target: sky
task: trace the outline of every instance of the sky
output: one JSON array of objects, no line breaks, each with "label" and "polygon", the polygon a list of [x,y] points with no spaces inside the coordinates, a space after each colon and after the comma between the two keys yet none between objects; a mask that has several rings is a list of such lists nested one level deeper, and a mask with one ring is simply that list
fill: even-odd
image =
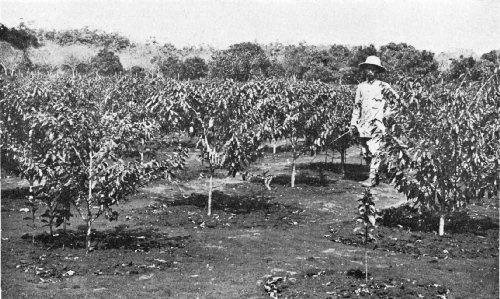
[{"label": "sky", "polygon": [[500,47],[500,0],[270,0],[183,0],[99,0],[38,0],[0,0],[0,23],[10,27],[16,26],[22,21],[34,28],[55,29],[75,29],[87,26],[91,29],[100,29],[110,32],[118,32],[137,42],[142,42],[153,36],[161,43],[169,42],[178,47],[190,45],[209,44],[221,49],[235,43],[246,42],[295,44],[302,42],[312,45],[340,44],[353,46],[374,44],[378,46],[392,42],[405,42],[423,50],[430,50],[436,53],[461,49],[473,49],[478,55]]}]

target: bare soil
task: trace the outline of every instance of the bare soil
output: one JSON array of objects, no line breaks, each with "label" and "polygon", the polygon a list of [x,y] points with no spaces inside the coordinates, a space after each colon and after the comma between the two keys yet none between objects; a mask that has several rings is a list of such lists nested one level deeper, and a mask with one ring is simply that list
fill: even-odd
[{"label": "bare soil", "polygon": [[353,148],[348,153],[348,166],[345,178],[341,176],[337,157],[332,158],[321,155],[300,158],[295,189],[290,187],[290,154],[286,152],[266,156],[251,168],[255,172],[268,171],[276,176],[269,192],[259,180],[242,181],[240,177],[227,177],[222,171],[216,175],[212,216],[206,215],[208,181],[194,152],[188,163],[187,170],[177,178],[177,183],[157,182],[146,187],[116,208],[120,215],[117,221],[97,220],[93,234],[93,251],[85,255],[83,222],[76,214],[67,231],[58,230],[55,236],[49,236],[47,227],[29,228],[25,219],[23,192],[24,182],[13,178],[2,178],[1,226],[2,230],[1,295],[5,298],[360,298],[498,298],[499,227],[498,198],[477,202],[447,218],[445,237],[436,236],[437,220],[433,214],[420,214],[387,183],[375,188],[376,206],[382,210],[383,218],[375,232],[377,240],[368,244],[368,280],[365,280],[365,247],[360,237],[353,232],[358,200],[364,190],[359,182],[367,177],[367,167],[360,164],[359,149]]}]

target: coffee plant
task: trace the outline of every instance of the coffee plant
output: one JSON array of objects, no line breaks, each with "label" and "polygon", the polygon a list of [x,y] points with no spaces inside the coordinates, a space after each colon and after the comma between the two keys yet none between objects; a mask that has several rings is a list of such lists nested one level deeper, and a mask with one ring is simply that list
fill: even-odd
[{"label": "coffee plant", "polygon": [[462,208],[472,200],[498,195],[500,176],[499,168],[500,154],[498,143],[500,139],[500,126],[499,73],[498,67],[494,75],[481,82],[472,81],[465,76],[460,82],[444,82],[438,78],[428,77],[416,79],[402,78],[397,85],[401,95],[399,100],[393,99],[396,112],[393,124],[388,128],[384,153],[389,177],[395,182],[397,189],[411,199],[416,200],[420,207],[436,211],[440,216],[439,235],[443,235],[446,215],[452,211]]},{"label": "coffee plant", "polygon": [[[87,246],[90,250],[91,225],[101,214],[113,220],[117,215],[112,207],[145,183],[158,178],[168,178],[183,166],[187,153],[179,141],[184,137],[194,138],[202,163],[207,165],[209,180],[207,211],[211,215],[213,177],[216,170],[226,170],[230,176],[242,172],[260,156],[265,143],[286,139],[292,148],[291,187],[295,186],[296,162],[301,155],[329,149],[340,151],[344,175],[345,151],[354,141],[347,133],[354,95],[352,88],[291,79],[269,79],[244,83],[227,80],[188,81],[120,75],[106,77],[30,75],[3,83],[0,89],[0,100],[2,136],[2,164],[6,170],[28,179],[30,192],[27,203],[32,212],[31,225],[35,224],[36,214],[42,206],[41,220],[53,233],[53,228],[69,223],[73,206],[87,224]],[[396,85],[400,98],[389,98],[395,114],[387,123],[386,145],[383,154],[386,164],[385,173],[408,198],[417,200],[421,207],[435,210],[443,217],[439,233],[443,234],[446,214],[467,204],[470,200],[498,194],[499,182],[499,77],[498,71],[481,82],[466,79],[450,82],[430,76],[418,78],[402,78]]]},{"label": "coffee plant", "polygon": [[367,246],[369,242],[376,240],[372,233],[377,227],[377,220],[381,218],[379,210],[375,206],[374,200],[373,196],[368,188],[364,192],[362,197],[358,199],[359,203],[358,208],[358,216],[356,217],[356,221],[359,225],[353,231],[359,233],[362,237],[364,245],[365,269],[365,280],[368,281],[368,255]]},{"label": "coffee plant", "polygon": [[[98,77],[58,78],[30,77],[24,79],[21,85],[7,85],[2,87],[2,126],[6,132],[2,136],[2,148],[3,156],[9,157],[17,163],[12,163],[18,172],[30,182],[30,193],[29,202],[34,222],[37,203],[43,203],[47,208],[41,216],[52,232],[52,227],[66,222],[70,216],[70,205],[74,206],[87,225],[87,252],[91,250],[91,229],[93,222],[102,214],[110,220],[116,219],[117,213],[111,208],[143,184],[164,174],[168,177],[176,169],[182,168],[185,152],[175,150],[161,159],[150,158],[145,160],[143,152],[137,160],[127,158],[127,153],[145,150],[144,144],[152,140],[160,128],[153,120],[149,119],[145,108],[137,109],[140,101],[120,103],[119,90],[125,94],[130,94],[131,84],[124,84],[119,77],[102,79]],[[35,179],[41,184],[36,193],[31,191]],[[114,97],[115,103],[111,102]]]},{"label": "coffee plant", "polygon": [[172,85],[170,90],[166,89],[148,99],[147,105],[158,117],[160,122],[169,121],[173,115],[179,115],[183,122],[180,126],[181,132],[197,138],[196,146],[200,151],[200,159],[208,164],[209,180],[208,201],[207,213],[211,216],[212,198],[212,183],[215,170],[224,169],[234,176],[237,172],[242,170],[258,157],[261,138],[259,127],[259,117],[253,108],[257,101],[260,88],[258,84],[250,83],[243,85],[229,81],[215,81],[211,82],[190,82],[182,84],[178,83]]}]

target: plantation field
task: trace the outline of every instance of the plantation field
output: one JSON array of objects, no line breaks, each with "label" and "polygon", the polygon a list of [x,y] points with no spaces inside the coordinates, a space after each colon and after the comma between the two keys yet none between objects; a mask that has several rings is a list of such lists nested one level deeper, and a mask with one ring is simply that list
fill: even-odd
[{"label": "plantation field", "polygon": [[367,178],[368,167],[360,163],[359,148],[352,147],[346,152],[347,171],[345,179],[340,173],[340,157],[327,158],[322,154],[313,157],[303,156],[297,160],[297,175],[294,188],[290,188],[291,152],[280,151],[275,155],[268,153],[250,168],[255,173],[266,171],[275,176],[268,191],[258,179],[243,182],[240,176],[229,177],[222,171],[215,172],[212,215],[207,217],[208,178],[199,174],[203,169],[195,151],[191,148],[184,172],[177,178],[178,184],[157,181],[143,188],[116,207],[119,214],[118,220],[111,222],[103,218],[97,219],[92,238],[93,252],[85,253],[85,222],[74,216],[66,234],[59,230],[53,239],[38,226],[35,235],[36,246],[32,245],[33,230],[23,218],[29,214],[21,211],[25,204],[19,181],[14,179],[2,179],[1,225],[2,229],[2,298],[271,298],[420,298],[499,298],[498,258],[499,250],[498,198],[485,199],[449,216],[446,223],[446,234],[441,237],[436,234],[438,218],[431,215],[416,215],[403,196],[387,183],[373,189],[376,207],[382,210],[381,226],[374,231],[377,241],[369,243],[368,258],[369,281],[365,283],[364,250],[360,237],[353,232],[358,204],[363,188],[359,182]]}]

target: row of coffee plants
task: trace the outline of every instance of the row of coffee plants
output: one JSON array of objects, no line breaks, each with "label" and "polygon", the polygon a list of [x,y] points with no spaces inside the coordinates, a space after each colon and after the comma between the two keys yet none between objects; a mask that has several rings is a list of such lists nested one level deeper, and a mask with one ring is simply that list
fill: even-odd
[{"label": "row of coffee plants", "polygon": [[296,161],[302,153],[312,150],[322,150],[328,147],[345,151],[347,144],[346,140],[337,141],[342,146],[334,147],[331,141],[347,131],[353,97],[351,89],[331,86],[323,83],[278,79],[260,81],[251,81],[244,84],[228,81],[203,81],[187,82],[167,81],[147,101],[147,106],[160,123],[170,123],[173,116],[179,116],[183,123],[177,126],[183,132],[197,138],[202,160],[208,164],[209,176],[208,214],[211,215],[212,184],[215,169],[224,169],[234,176],[237,172],[242,171],[262,154],[265,142],[275,142],[279,139],[287,139],[292,147],[292,162],[291,187],[295,186]]},{"label": "row of coffee plants", "polygon": [[[196,138],[202,161],[207,162],[211,183],[216,169],[224,169],[233,175],[243,170],[261,155],[265,142],[287,138],[292,146],[293,155],[291,185],[294,186],[296,158],[308,150],[320,150],[332,145],[331,141],[346,131],[353,91],[347,88],[339,88],[320,83],[291,80],[272,80],[249,82],[244,84],[231,81],[204,81],[182,82],[157,78],[138,78],[130,76],[100,77],[87,76],[74,78],[42,76],[28,76],[2,85],[0,103],[2,131],[2,156],[11,169],[29,181],[30,191],[27,204],[31,208],[33,225],[39,208],[43,206],[42,220],[53,233],[53,227],[65,225],[71,216],[70,207],[74,206],[87,225],[87,249],[90,250],[91,225],[101,214],[111,220],[116,219],[117,214],[111,207],[144,184],[162,175],[169,175],[183,167],[186,150],[179,145],[175,147],[178,136],[189,135]],[[209,187],[208,214],[211,214],[211,194],[213,189]],[[130,159],[130,153],[138,153],[137,159]],[[343,145],[337,149],[345,150],[347,144],[342,139]],[[166,148],[171,152],[164,154]]]},{"label": "row of coffee plants", "polygon": [[460,82],[444,82],[432,77],[417,79],[403,78],[397,85],[401,98],[393,101],[394,108],[397,112],[393,123],[389,127],[386,139],[385,157],[387,161],[388,173],[395,183],[399,191],[404,193],[408,199],[415,199],[420,207],[435,211],[440,214],[439,235],[443,235],[445,219],[447,214],[463,207],[472,200],[486,197],[498,196],[500,179],[500,73],[498,67],[494,75],[480,82],[476,82],[464,77]]},{"label": "row of coffee plants", "polygon": [[[40,216],[52,234],[53,227],[67,222],[70,217],[70,206],[74,206],[87,226],[86,248],[90,251],[91,231],[93,222],[102,215],[111,220],[116,219],[117,213],[111,208],[143,184],[157,177],[170,173],[183,166],[185,151],[174,151],[158,160],[154,155],[144,160],[145,144],[157,137],[160,127],[153,119],[136,106],[142,106],[133,101],[127,102],[126,97],[121,98],[120,79],[116,78],[103,79],[92,77],[73,79],[66,78],[28,77],[22,80],[8,83],[2,86],[0,108],[2,112],[2,158],[15,162],[12,171],[16,172],[29,181],[30,187],[27,204],[31,207],[31,219],[34,224],[36,211],[42,205],[46,209]],[[129,152],[142,152],[141,159],[127,159]]]},{"label": "row of coffee plants", "polygon": [[[69,207],[73,205],[87,224],[87,246],[89,250],[92,223],[102,215],[114,220],[118,214],[111,207],[152,179],[170,175],[184,167],[186,152],[177,141],[179,136],[188,135],[196,139],[202,162],[207,163],[210,182],[207,213],[211,215],[213,174],[218,169],[225,169],[232,175],[243,170],[260,156],[266,143],[286,138],[291,146],[292,158],[291,187],[295,186],[296,160],[305,152],[331,149],[340,151],[343,156],[352,139],[346,134],[354,98],[352,88],[298,80],[274,79],[241,83],[230,81],[179,81],[157,78],[139,78],[131,76],[99,77],[88,76],[75,78],[38,76],[29,76],[2,84],[0,91],[3,162],[30,182],[30,193],[28,200],[34,224],[36,210],[42,205],[46,208],[41,216],[51,231],[54,226],[65,225],[71,216]],[[499,124],[498,73],[479,84],[465,79],[461,83],[441,82],[431,78],[401,80],[395,88],[402,94],[399,100],[394,99],[391,104],[397,112],[387,131],[385,155],[388,174],[407,197],[440,212],[443,220],[447,212],[465,205],[470,199],[498,194]],[[130,159],[132,153],[138,154],[136,159]]]}]

